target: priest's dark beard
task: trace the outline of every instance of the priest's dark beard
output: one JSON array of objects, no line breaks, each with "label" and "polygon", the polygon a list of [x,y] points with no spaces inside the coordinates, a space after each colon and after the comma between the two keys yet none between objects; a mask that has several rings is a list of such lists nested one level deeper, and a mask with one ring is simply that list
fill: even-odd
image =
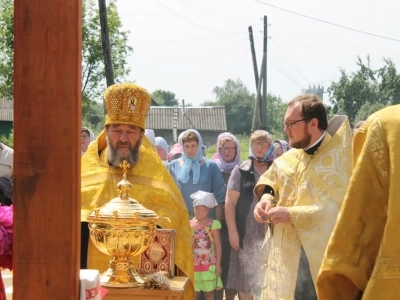
[{"label": "priest's dark beard", "polygon": [[[121,163],[125,160],[133,167],[137,164],[139,157],[139,151],[142,140],[141,137],[137,142],[135,147],[131,147],[133,146],[128,142],[117,142],[117,143],[114,148],[114,146],[109,142],[109,139],[107,139],[108,149],[108,161],[109,165],[115,167],[119,167]],[[130,150],[126,158],[121,158],[118,154],[117,146],[121,145],[125,145],[125,144],[129,145]]]},{"label": "priest's dark beard", "polygon": [[304,132],[304,138],[299,141],[291,143],[289,143],[291,147],[298,149],[304,149],[308,147],[311,141],[311,135],[309,132],[307,127],[305,127]]}]

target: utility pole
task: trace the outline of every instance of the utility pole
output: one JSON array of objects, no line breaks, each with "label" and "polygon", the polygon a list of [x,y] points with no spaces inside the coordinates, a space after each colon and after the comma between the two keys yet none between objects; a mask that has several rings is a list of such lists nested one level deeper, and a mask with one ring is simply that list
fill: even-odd
[{"label": "utility pole", "polygon": [[[261,124],[261,112],[259,108],[260,106],[260,102],[262,101],[261,90],[262,85],[263,81],[263,77],[261,77],[258,83],[257,89],[257,93],[254,106],[253,117],[252,123],[251,132],[253,132],[259,128]],[[266,56],[264,55],[262,60],[262,64],[260,74],[262,74],[265,72],[266,64]]]},{"label": "utility pole", "polygon": [[104,0],[98,0],[99,6],[99,10],[101,30],[102,46],[106,78],[107,86],[113,85],[114,83],[114,76],[112,63],[111,56],[110,44],[108,27],[107,16],[106,1]]},{"label": "utility pole", "polygon": [[173,142],[176,143],[177,143],[178,139],[177,131],[178,123],[178,106],[176,105],[174,105],[173,114]]},{"label": "utility pole", "polygon": [[248,28],[250,44],[251,50],[252,58],[254,73],[255,78],[256,88],[258,87],[259,78],[258,69],[257,63],[255,50],[254,43],[252,26],[249,26]]},{"label": "utility pole", "polygon": [[265,66],[264,71],[260,75],[263,79],[263,88],[261,106],[260,108],[261,110],[260,114],[261,118],[261,129],[267,130],[267,49],[268,35],[267,28],[268,30],[268,25],[267,16],[264,16],[264,33],[263,54],[265,61]]}]

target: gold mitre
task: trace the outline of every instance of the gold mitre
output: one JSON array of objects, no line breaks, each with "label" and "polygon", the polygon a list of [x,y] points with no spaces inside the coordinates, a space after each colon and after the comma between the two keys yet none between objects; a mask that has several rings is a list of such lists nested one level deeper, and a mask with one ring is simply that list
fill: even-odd
[{"label": "gold mitre", "polygon": [[126,83],[124,84],[115,84],[108,87],[104,94],[104,105],[106,109],[105,124],[103,125],[118,124],[123,124],[134,125],[145,129],[146,122],[146,118],[150,108],[151,100],[150,94],[141,86],[131,83]]}]

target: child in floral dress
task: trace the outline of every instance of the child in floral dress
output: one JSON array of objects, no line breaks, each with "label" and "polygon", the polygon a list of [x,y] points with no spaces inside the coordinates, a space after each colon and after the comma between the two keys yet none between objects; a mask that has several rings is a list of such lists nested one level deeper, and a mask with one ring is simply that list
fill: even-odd
[{"label": "child in floral dress", "polygon": [[220,237],[220,233],[221,225],[219,221],[210,219],[208,216],[209,210],[218,205],[213,194],[208,192],[198,191],[192,195],[194,211],[194,216],[190,221],[190,225],[192,229],[193,243],[194,270],[195,274],[194,300],[198,299],[199,293],[202,291],[206,300],[214,300],[214,289],[222,289],[221,272],[221,257],[222,251]]}]

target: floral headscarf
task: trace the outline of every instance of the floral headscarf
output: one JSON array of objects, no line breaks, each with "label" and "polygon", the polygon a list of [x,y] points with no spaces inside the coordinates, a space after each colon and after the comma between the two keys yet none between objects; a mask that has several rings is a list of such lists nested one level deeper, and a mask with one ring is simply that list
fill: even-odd
[{"label": "floral headscarf", "polygon": [[226,162],[219,153],[219,151],[215,154],[214,155],[212,159],[213,160],[217,163],[222,173],[223,172],[231,172],[235,166],[241,163],[240,156],[240,143],[238,139],[231,133],[227,132],[224,132],[219,135],[217,139],[217,149],[220,149],[219,148],[221,140],[226,137],[230,137],[236,144],[237,150],[236,152],[236,156],[233,162]]},{"label": "floral headscarf", "polygon": [[282,149],[282,154],[288,151],[290,148],[289,144],[286,141],[282,140],[275,140],[274,143],[276,143],[280,144],[280,145]]}]

